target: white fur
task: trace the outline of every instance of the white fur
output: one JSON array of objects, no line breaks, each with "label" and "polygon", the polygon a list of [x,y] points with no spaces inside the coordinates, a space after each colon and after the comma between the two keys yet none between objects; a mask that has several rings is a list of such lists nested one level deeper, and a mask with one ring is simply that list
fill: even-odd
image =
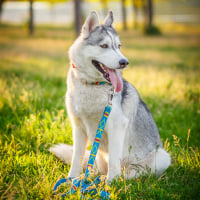
[{"label": "white fur", "polygon": [[[90,36],[89,35],[97,26],[98,21],[96,13],[91,13],[85,23],[83,27],[81,36],[75,42],[70,49],[69,54],[71,62],[77,67],[74,70],[71,66],[68,73],[67,84],[68,88],[66,98],[66,103],[68,112],[73,128],[73,151],[71,146],[60,144],[51,148],[51,152],[53,152],[66,163],[71,162],[71,168],[68,175],[70,177],[77,177],[82,171],[82,166],[86,167],[87,160],[90,152],[86,151],[88,140],[93,142],[98,124],[104,109],[108,102],[110,91],[112,87],[109,83],[102,86],[95,86],[87,83],[105,80],[100,72],[98,72],[90,61],[97,58],[107,66],[112,69],[116,69],[119,74],[122,73],[118,70],[119,64],[119,60],[125,58],[117,47],[120,42],[118,36],[106,37],[103,42],[111,44],[116,48],[115,51],[111,50],[104,50],[94,45],[87,45],[85,38]],[[127,178],[131,178],[146,171],[147,168],[158,175],[162,174],[168,167],[171,161],[168,153],[161,147],[152,149],[152,146],[148,145],[144,146],[142,136],[132,127],[136,118],[140,100],[139,96],[134,87],[128,84],[128,96],[122,105],[122,96],[121,92],[117,93],[113,98],[112,103],[112,110],[107,122],[104,132],[97,157],[97,169],[102,173],[107,173],[109,180],[121,175],[121,171],[125,168],[125,174]],[[107,25],[112,26],[112,15],[111,12],[104,22]],[[143,139],[148,140],[148,137]]]}]

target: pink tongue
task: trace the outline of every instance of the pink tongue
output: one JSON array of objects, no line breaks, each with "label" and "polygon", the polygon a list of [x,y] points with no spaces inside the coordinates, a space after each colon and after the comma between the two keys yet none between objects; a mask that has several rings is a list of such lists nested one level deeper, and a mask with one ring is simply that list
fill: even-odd
[{"label": "pink tongue", "polygon": [[116,70],[112,70],[108,68],[106,68],[107,73],[109,73],[111,82],[116,92],[120,92],[122,90],[123,86],[122,80],[118,74]]}]

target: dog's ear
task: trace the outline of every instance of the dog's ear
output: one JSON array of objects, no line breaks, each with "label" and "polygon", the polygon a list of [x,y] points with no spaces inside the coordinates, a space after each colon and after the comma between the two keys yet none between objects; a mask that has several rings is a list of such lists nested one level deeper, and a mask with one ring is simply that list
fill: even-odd
[{"label": "dog's ear", "polygon": [[94,11],[92,11],[87,18],[82,28],[81,34],[86,38],[87,37],[88,37],[91,32],[98,26],[99,26],[99,20],[96,12]]},{"label": "dog's ear", "polygon": [[113,23],[114,19],[113,16],[113,12],[111,11],[109,11],[108,14],[103,23],[105,26],[111,27]]}]

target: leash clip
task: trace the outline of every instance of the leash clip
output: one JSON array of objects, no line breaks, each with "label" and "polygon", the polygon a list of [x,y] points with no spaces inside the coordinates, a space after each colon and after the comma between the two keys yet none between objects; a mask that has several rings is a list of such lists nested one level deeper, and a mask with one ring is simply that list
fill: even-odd
[{"label": "leash clip", "polygon": [[108,96],[108,105],[112,106],[112,101],[114,94],[115,96],[115,91],[113,87],[112,86],[112,90],[111,88],[109,95]]}]

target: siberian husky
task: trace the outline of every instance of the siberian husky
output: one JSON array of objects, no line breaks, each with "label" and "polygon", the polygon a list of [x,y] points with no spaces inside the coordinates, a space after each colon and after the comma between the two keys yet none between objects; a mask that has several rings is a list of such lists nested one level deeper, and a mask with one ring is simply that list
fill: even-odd
[{"label": "siberian husky", "polygon": [[[71,62],[71,66],[68,73],[66,101],[67,109],[73,128],[73,146],[62,144],[55,145],[49,150],[66,163],[71,163],[71,168],[68,175],[70,177],[77,177],[82,171],[82,167],[86,167],[87,161],[89,157],[89,152],[86,148],[89,140],[92,144],[95,137],[97,128],[104,109],[108,102],[110,92],[114,87],[115,93],[112,100],[112,109],[105,128],[97,156],[96,163],[96,167],[101,174],[106,174],[109,181],[123,172],[126,178],[131,178],[150,171],[158,176],[162,174],[167,169],[171,162],[170,156],[163,148],[157,127],[147,106],[141,99],[136,89],[122,77],[121,72],[128,64],[128,60],[120,51],[121,44],[118,36],[113,26],[113,13],[110,11],[103,24],[99,24],[98,15],[93,10],[89,15],[84,24],[80,35],[71,47],[69,51],[69,55]],[[104,81],[104,84],[97,84]]]}]

